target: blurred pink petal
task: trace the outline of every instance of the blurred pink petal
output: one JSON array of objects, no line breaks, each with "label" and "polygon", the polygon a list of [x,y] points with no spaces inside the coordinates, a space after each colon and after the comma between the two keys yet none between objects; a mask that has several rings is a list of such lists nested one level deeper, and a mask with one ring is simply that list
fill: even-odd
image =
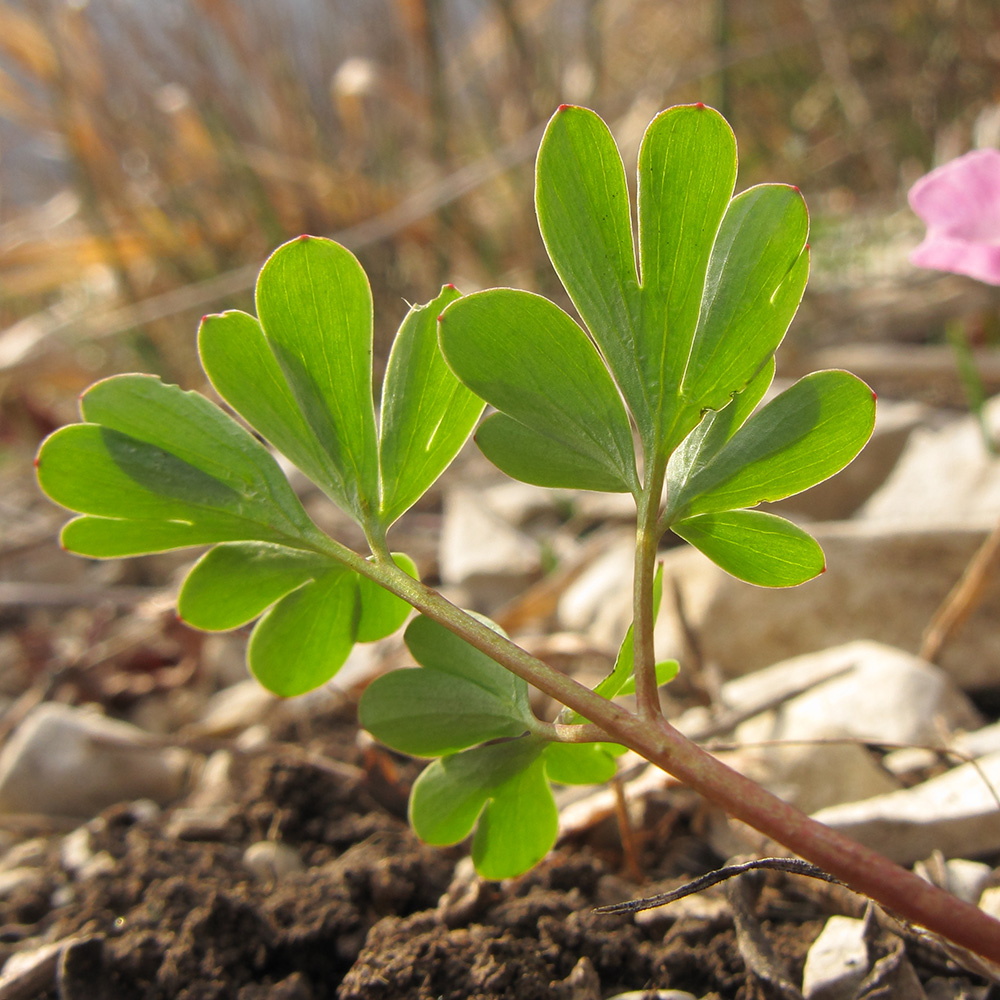
[{"label": "blurred pink petal", "polygon": [[913,210],[927,224],[927,236],[911,255],[911,262],[917,266],[967,275],[990,284],[1000,285],[1000,150],[987,149],[970,152],[930,172],[914,184],[909,193],[909,202]]}]

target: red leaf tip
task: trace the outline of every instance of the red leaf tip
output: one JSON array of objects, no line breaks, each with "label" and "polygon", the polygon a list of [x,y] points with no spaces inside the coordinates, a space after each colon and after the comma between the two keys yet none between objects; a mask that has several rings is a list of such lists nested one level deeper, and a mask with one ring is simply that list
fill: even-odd
[{"label": "red leaf tip", "polygon": [[39,468],[39,458],[37,455],[33,460],[33,465],[36,470]]},{"label": "red leaf tip", "polygon": [[801,194],[801,191],[798,185],[791,185],[793,189],[796,193]]},{"label": "red leaf tip", "polygon": [[824,564],[820,572],[821,575],[826,573],[827,571],[827,566],[824,562]]},{"label": "red leaf tip", "polygon": [[309,234],[302,234],[297,237],[298,241],[306,241],[310,239],[311,238]]},{"label": "red leaf tip", "polygon": [[437,318],[437,322],[439,323],[443,322],[443,313],[439,314]]},{"label": "red leaf tip", "polygon": [[811,250],[811,246],[808,242],[803,246],[806,251],[810,251]]},{"label": "red leaf tip", "polygon": [[444,287],[450,290],[456,290],[456,286],[452,283],[447,283]]},{"label": "red leaf tip", "polygon": [[557,110],[559,112],[564,111],[574,106],[568,104],[560,104]]},{"label": "red leaf tip", "polygon": [[872,389],[871,393],[873,401],[877,401],[878,397],[876,392]]},{"label": "red leaf tip", "polygon": [[706,105],[702,102],[698,101],[700,102],[696,102],[695,107],[698,109],[705,109]]}]

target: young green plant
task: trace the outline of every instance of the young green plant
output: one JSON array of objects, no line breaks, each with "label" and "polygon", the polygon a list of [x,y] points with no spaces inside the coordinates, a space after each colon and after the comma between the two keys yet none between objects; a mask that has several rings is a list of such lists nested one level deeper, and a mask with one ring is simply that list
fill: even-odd
[{"label": "young green plant", "polygon": [[[735,196],[736,139],[720,114],[697,105],[668,109],[651,122],[639,151],[637,260],[624,166],[607,126],[589,110],[563,106],[549,122],[536,162],[536,211],[547,251],[584,325],[546,299],[523,290],[493,289],[462,297],[451,286],[407,315],[392,346],[377,410],[372,385],[372,302],[365,273],[350,252],[327,240],[303,237],[279,247],[263,267],[256,287],[257,318],[237,311],[204,318],[198,339],[203,367],[219,395],[262,437],[312,479],[364,532],[369,551],[358,553],[320,531],[309,519],[267,447],[204,397],[141,375],[122,375],[97,383],[81,397],[82,423],[57,430],[37,457],[40,484],[51,499],[80,514],[63,528],[63,545],[79,554],[103,559],[194,545],[211,546],[189,573],[177,601],[183,620],[202,629],[231,629],[259,618],[247,648],[250,670],[280,696],[298,695],[331,679],[354,644],[388,636],[416,608],[404,638],[419,667],[387,674],[370,685],[361,702],[361,723],[391,747],[432,760],[413,788],[409,815],[418,834],[431,843],[456,843],[474,830],[472,850],[479,871],[492,879],[515,875],[535,864],[555,842],[556,814],[549,783],[600,782],[612,776],[620,747],[631,748],[775,840],[890,908],[986,956],[1000,960],[1000,923],[812,820],[688,742],[662,715],[657,690],[677,669],[654,661],[652,635],[661,583],[656,574],[656,547],[670,529],[738,578],[763,586],[796,586],[823,571],[823,551],[801,527],[753,507],[800,492],[840,470],[861,450],[873,428],[875,398],[867,386],[845,371],[814,372],[760,406],[772,382],[776,351],[799,304],[808,274],[808,212],[797,188],[762,184]],[[388,548],[387,531],[448,466],[479,420],[485,402],[496,408],[475,433],[478,446],[503,472],[535,485],[631,493],[637,509],[633,621],[609,675],[593,691],[526,653],[486,620],[457,608],[416,578],[412,561]],[[536,718],[528,702],[529,684],[566,706],[553,722]],[[612,699],[634,690],[635,713]]]}]

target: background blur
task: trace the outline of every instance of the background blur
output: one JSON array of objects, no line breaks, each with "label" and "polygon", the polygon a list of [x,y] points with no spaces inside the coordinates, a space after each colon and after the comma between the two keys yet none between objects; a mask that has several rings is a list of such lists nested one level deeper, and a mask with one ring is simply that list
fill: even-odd
[{"label": "background blur", "polygon": [[914,271],[905,256],[922,231],[905,206],[905,190],[926,169],[978,145],[1000,145],[1000,8],[994,0],[893,0],[863,5],[841,0],[163,0],[23,0],[0,3],[0,414],[4,421],[0,446],[34,445],[41,433],[75,416],[75,394],[100,375],[138,368],[200,388],[193,340],[199,315],[229,307],[251,308],[254,273],[275,245],[302,232],[335,236],[357,252],[372,279],[379,355],[411,301],[426,301],[448,279],[466,290],[504,282],[561,297],[537,233],[532,210],[532,162],[543,124],[561,101],[586,104],[604,116],[619,140],[630,175],[642,130],[659,109],[700,99],[722,110],[735,128],[741,150],[740,188],[765,179],[799,184],[813,213],[814,276],[786,358],[823,345],[889,338],[910,343],[934,342],[948,316],[975,311],[983,338],[993,329],[990,292],[973,283]]}]

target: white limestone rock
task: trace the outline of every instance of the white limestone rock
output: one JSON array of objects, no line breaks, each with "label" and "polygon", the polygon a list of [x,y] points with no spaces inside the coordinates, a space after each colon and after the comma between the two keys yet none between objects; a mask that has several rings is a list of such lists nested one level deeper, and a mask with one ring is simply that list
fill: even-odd
[{"label": "white limestone rock", "polygon": [[611,655],[615,655],[632,619],[632,590],[635,541],[633,531],[627,531],[609,540],[606,550],[569,585],[559,599],[557,613],[560,625],[566,629],[586,634],[591,641]]},{"label": "white limestone rock", "polygon": [[[941,427],[921,428],[913,433],[897,464],[885,483],[858,512],[858,517],[873,520],[929,524],[954,523],[988,525],[1000,518],[1000,460],[986,451],[978,422],[974,416],[967,415],[950,420]],[[994,436],[1000,438],[1000,395],[986,402],[985,416]]]},{"label": "white limestone rock", "polygon": [[[722,739],[739,747],[718,754],[730,765],[807,812],[890,793],[900,787],[900,782],[863,743],[940,743],[941,733],[979,724],[979,714],[943,671],[905,652],[873,642],[859,641],[828,650],[800,656],[726,683],[721,690],[721,703],[735,713],[751,714]],[[715,830],[716,846],[725,853],[735,853],[747,846],[724,825]],[[704,711],[695,709],[676,720],[681,730],[696,737],[705,723]]]},{"label": "white limestone rock", "polygon": [[541,557],[538,543],[511,524],[502,514],[491,507],[481,491],[465,488],[457,488],[446,495],[439,558],[441,578],[446,586],[460,588],[471,605],[484,610],[497,608],[513,598],[538,576],[541,570]]},{"label": "white limestone rock", "polygon": [[827,921],[822,931],[808,951],[804,968],[802,992],[806,1000],[854,1000],[858,988],[868,972],[869,960],[865,920],[833,915]]},{"label": "white limestone rock", "polygon": [[910,864],[938,850],[947,858],[975,858],[1000,850],[1000,825],[997,821],[997,803],[992,788],[1000,787],[1000,752],[995,752],[968,764],[964,764],[919,785],[862,801],[831,806],[815,813],[814,818],[885,854],[902,864]]},{"label": "white limestone rock", "polygon": [[[875,521],[852,521],[811,525],[809,529],[825,548],[827,572],[799,587],[778,590],[756,587],[734,580],[691,547],[665,553],[665,578],[676,580],[683,596],[687,620],[699,634],[703,655],[730,677],[745,674],[792,656],[864,638],[916,652],[926,625],[985,537],[985,528],[959,525],[938,527],[894,525]],[[1000,576],[991,581],[978,608],[944,648],[939,663],[961,687],[970,690],[995,685],[1000,654],[1000,629],[996,629],[996,608],[1000,606]],[[671,602],[663,602],[656,632],[658,655],[678,655],[684,648],[681,626]]]},{"label": "white limestone rock", "polygon": [[187,751],[159,746],[135,726],[99,715],[95,712],[51,702],[38,705],[25,718],[0,753],[0,813],[24,813],[87,818],[117,802],[148,798],[161,805],[177,797],[184,788],[192,757]]}]

